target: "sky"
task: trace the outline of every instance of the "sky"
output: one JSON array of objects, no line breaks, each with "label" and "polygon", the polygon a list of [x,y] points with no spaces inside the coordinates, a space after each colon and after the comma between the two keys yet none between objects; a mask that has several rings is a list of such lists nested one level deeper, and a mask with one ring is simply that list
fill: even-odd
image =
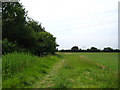
[{"label": "sky", "polygon": [[41,23],[42,23],[42,26],[45,27],[46,31],[50,32],[52,34],[56,37],[56,41],[60,46],[57,48],[60,49],[70,49],[74,46],[77,46],[82,49],[86,49],[91,47],[95,47],[99,49],[102,49],[106,47],[117,48],[118,48],[118,4],[119,0],[23,0],[19,1],[21,2],[28,13],[28,16]]}]

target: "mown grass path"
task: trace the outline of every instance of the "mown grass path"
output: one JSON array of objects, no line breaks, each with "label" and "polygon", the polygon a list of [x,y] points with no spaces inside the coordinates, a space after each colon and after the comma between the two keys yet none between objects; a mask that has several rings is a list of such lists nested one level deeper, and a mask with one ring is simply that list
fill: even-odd
[{"label": "mown grass path", "polygon": [[59,69],[63,66],[64,60],[61,60],[55,64],[52,69],[51,72],[49,72],[44,78],[43,77],[41,81],[37,83],[34,87],[39,88],[48,88],[54,86],[53,78],[54,78],[59,71]]},{"label": "mown grass path", "polygon": [[64,59],[59,61],[55,64],[54,65],[50,72],[40,81],[36,84],[35,85],[34,87],[39,88],[116,88],[118,83],[117,80],[118,82],[117,67],[118,69],[117,55],[116,53],[111,54],[111,53],[92,53],[62,53],[63,58]]}]

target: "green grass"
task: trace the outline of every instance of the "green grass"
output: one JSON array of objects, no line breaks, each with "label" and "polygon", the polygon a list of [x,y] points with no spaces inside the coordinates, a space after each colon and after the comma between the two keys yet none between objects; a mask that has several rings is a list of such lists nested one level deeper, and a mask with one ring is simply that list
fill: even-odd
[{"label": "green grass", "polygon": [[118,64],[118,54],[116,53],[58,53],[64,56],[63,57],[64,62],[61,67],[62,68],[59,68],[58,72],[53,75],[49,76],[49,78],[43,83],[45,84],[40,85],[40,87],[57,88],[117,88],[118,86],[118,70],[117,72]]},{"label": "green grass", "polygon": [[19,53],[15,52],[16,53],[8,54],[2,57],[2,87],[5,88],[16,88],[31,87],[33,83],[37,82],[39,80],[48,73],[50,69],[53,65],[53,64],[59,60],[59,58],[55,56],[51,56],[41,57],[34,56],[30,54],[23,53]]},{"label": "green grass", "polygon": [[54,56],[50,56],[40,57],[34,56],[30,54],[20,53],[11,53],[13,54],[8,54],[4,56],[3,55],[3,60],[2,64],[3,68],[3,84],[2,82],[3,88],[10,88],[8,87],[15,88],[61,88],[117,88],[118,86],[118,53],[58,53],[61,57]]},{"label": "green grass", "polygon": [[[105,65],[113,70],[118,71],[118,53],[86,53],[88,54],[83,53],[83,55],[81,52],[81,55],[85,56],[86,58],[91,60],[97,63],[99,63]],[[78,55],[79,55],[79,54],[78,53]]]}]

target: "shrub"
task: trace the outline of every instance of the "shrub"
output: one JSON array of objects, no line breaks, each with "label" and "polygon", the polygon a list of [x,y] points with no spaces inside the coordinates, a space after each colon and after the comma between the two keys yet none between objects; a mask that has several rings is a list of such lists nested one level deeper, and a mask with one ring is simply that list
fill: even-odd
[{"label": "shrub", "polygon": [[26,50],[21,48],[20,48],[16,42],[12,43],[14,42],[7,41],[9,40],[6,38],[3,40],[2,41],[2,53],[3,55],[9,53],[17,51],[18,52],[24,52]]}]

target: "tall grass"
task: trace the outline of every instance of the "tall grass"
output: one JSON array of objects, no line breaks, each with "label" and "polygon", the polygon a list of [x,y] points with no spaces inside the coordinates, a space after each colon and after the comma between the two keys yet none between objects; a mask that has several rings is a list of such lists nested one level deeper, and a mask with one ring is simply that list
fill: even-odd
[{"label": "tall grass", "polygon": [[41,77],[48,73],[50,69],[55,62],[59,60],[59,58],[55,56],[51,56],[41,57],[34,56],[28,53],[21,53],[13,52],[15,53],[8,54],[3,56],[2,59],[2,76],[3,84],[2,82],[3,88],[16,88],[21,87],[19,88],[24,87],[31,87],[32,85],[32,84],[41,79]]}]

